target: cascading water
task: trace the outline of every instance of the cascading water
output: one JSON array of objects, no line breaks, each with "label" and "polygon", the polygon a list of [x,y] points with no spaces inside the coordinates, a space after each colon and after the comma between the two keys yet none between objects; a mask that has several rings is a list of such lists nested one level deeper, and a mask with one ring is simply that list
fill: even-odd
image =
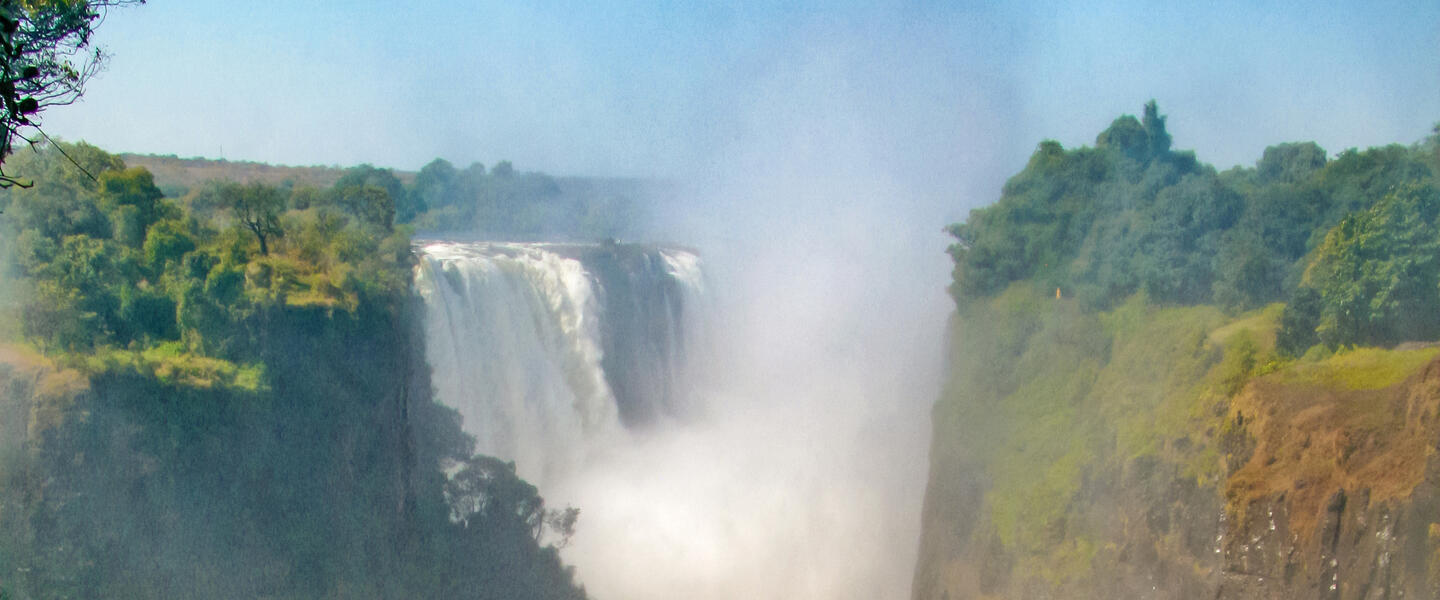
[{"label": "cascading water", "polygon": [[697,256],[687,251],[612,244],[588,245],[435,242],[422,245],[414,283],[427,305],[427,355],[439,401],[460,411],[465,430],[476,438],[478,452],[516,462],[519,475],[538,483],[555,480],[582,461],[587,448],[612,435],[682,411],[687,337],[693,337],[695,306],[704,290]]}]

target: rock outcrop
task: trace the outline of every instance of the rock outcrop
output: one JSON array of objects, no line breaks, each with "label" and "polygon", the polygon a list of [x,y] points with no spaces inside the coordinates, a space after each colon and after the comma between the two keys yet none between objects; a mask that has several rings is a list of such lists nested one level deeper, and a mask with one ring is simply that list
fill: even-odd
[{"label": "rock outcrop", "polygon": [[[1026,377],[1053,377],[1053,370],[1023,373],[1008,395],[987,392],[983,383],[971,394],[958,379],[936,409],[936,431],[919,558],[912,594],[916,600],[959,600],[964,598],[1234,600],[1308,598],[1359,600],[1440,597],[1440,364],[1435,348],[1365,349],[1320,359],[1263,364],[1264,337],[1247,362],[1235,358],[1244,345],[1213,324],[1193,349],[1176,352],[1125,346],[1151,339],[1141,334],[1109,333],[1099,372],[1067,380],[1060,388],[1083,386],[1066,405],[1071,429],[1046,442],[1076,447],[1047,464],[1014,458],[1038,451],[1030,441],[997,450],[993,441],[966,441],[980,427],[1021,434],[1034,424],[984,420],[1042,419],[1024,411]],[[1141,401],[1144,379],[1167,379],[1164,396]],[[1173,419],[1161,416],[1183,395],[1188,411]],[[1125,426],[1138,415],[1148,428],[1140,435]],[[957,372],[970,373],[975,359],[961,355]],[[1047,322],[1025,344],[1046,343]],[[1152,363],[1140,370],[1125,357],[1143,355]],[[1157,327],[1163,313],[1154,313],[1138,330]],[[1204,357],[1199,370],[1184,366],[1182,358]],[[975,341],[989,330],[962,324]],[[1226,364],[1241,364],[1240,377]]]}]

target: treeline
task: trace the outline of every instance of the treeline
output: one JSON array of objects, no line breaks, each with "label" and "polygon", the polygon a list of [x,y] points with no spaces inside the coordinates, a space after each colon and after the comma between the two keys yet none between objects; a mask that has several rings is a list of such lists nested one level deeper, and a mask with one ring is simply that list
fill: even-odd
[{"label": "treeline", "polygon": [[83,143],[68,150],[80,169],[54,150],[16,155],[9,162],[13,169],[36,182],[32,189],[13,189],[0,196],[8,245],[5,268],[13,284],[24,289],[19,315],[24,338],[47,352],[91,352],[99,349],[140,351],[170,342],[181,342],[185,351],[238,362],[256,360],[264,342],[250,325],[263,311],[286,305],[392,311],[409,288],[409,230],[395,228],[393,202],[383,193],[359,186],[289,190],[258,184],[217,183],[179,201],[164,198],[146,169],[127,169],[118,159]]},{"label": "treeline", "polygon": [[25,419],[0,430],[0,596],[19,598],[140,597],[251,598],[584,598],[553,546],[574,531],[576,511],[548,509],[535,488],[517,477],[511,465],[473,453],[455,412],[433,402],[411,279],[410,226],[403,225],[397,198],[373,170],[353,170],[330,188],[210,183],[179,198],[165,198],[148,172],[84,143],[10,156],[6,166],[34,186],[0,191],[3,293],[8,354],[39,351],[41,367],[0,363],[0,415]]},{"label": "treeline", "polygon": [[1330,346],[1387,344],[1440,338],[1440,234],[1436,174],[1440,169],[1440,130],[1420,144],[1345,151],[1332,158],[1314,143],[1283,144],[1267,148],[1255,167],[1217,171],[1188,152],[1173,151],[1165,120],[1152,100],[1140,119],[1123,115],[1097,137],[1095,146],[1066,150],[1054,141],[1042,142],[1023,171],[1007,181],[998,203],[972,211],[967,221],[946,228],[957,240],[949,250],[956,264],[951,293],[962,307],[974,299],[993,296],[1017,280],[1032,280],[1080,300],[1093,310],[1107,309],[1138,292],[1163,305],[1217,304],[1234,313],[1281,301],[1288,302],[1279,349],[1295,356],[1318,342]]},{"label": "treeline", "polygon": [[461,169],[442,159],[436,159],[415,173],[363,165],[346,169],[334,167],[280,167],[256,163],[216,161],[158,156],[132,156],[132,161],[153,170],[158,187],[175,198],[202,198],[213,195],[218,182],[266,183],[288,194],[299,193],[297,208],[301,208],[321,189],[371,186],[388,194],[396,209],[396,223],[411,224],[424,234],[463,234],[500,239],[549,239],[586,241],[642,236],[645,218],[656,190],[654,186],[638,180],[551,176],[543,173],[518,171],[506,160],[489,169],[477,162]]},{"label": "treeline", "polygon": [[339,166],[288,166],[246,161],[231,161],[223,159],[183,158],[171,155],[120,153],[118,157],[130,167],[143,167],[154,175],[158,187],[170,197],[182,197],[188,190],[200,187],[211,181],[232,181],[244,183],[258,182],[280,185],[290,181],[290,185],[310,185],[318,187],[330,187],[346,170]]},{"label": "treeline", "polygon": [[621,185],[587,185],[582,194],[565,188],[560,180],[541,173],[516,171],[508,161],[502,161],[488,171],[478,162],[460,170],[440,158],[421,168],[407,191],[413,219],[402,218],[402,222],[413,222],[418,230],[441,232],[473,232],[491,237],[514,238],[560,238],[576,240],[596,240],[638,236],[644,212],[636,189]]}]

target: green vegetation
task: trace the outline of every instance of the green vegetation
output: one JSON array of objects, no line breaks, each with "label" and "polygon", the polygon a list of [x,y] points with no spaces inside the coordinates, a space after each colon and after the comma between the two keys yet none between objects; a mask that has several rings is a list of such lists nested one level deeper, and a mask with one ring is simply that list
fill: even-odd
[{"label": "green vegetation", "polygon": [[1314,143],[1284,144],[1267,149],[1255,167],[1218,173],[1187,152],[1172,152],[1164,121],[1153,102],[1146,105],[1143,120],[1124,115],[1098,136],[1096,147],[1066,150],[1053,141],[1042,142],[1024,170],[1006,183],[999,203],[973,211],[966,222],[948,227],[957,242],[949,249],[956,263],[952,293],[960,304],[994,296],[1013,281],[1030,280],[1081,299],[1089,310],[1105,310],[1141,290],[1154,302],[1170,305],[1217,304],[1232,314],[1289,299],[1299,313],[1288,316],[1281,349],[1296,356],[1318,341],[1332,347],[1433,339],[1440,329],[1440,282],[1437,171],[1437,135],[1414,147],[1391,146],[1363,151],[1348,150],[1331,159]]},{"label": "green vegetation", "polygon": [[381,194],[351,194],[346,190],[329,190],[309,209],[286,211],[286,191],[261,184],[215,184],[216,202],[197,209],[164,198],[145,169],[124,169],[122,162],[92,147],[80,145],[69,150],[98,180],[79,174],[56,150],[16,155],[11,168],[38,181],[34,189],[12,190],[3,197],[7,252],[6,275],[24,291],[18,301],[25,339],[48,351],[88,352],[102,347],[140,349],[182,340],[191,351],[226,360],[254,361],[263,349],[259,323],[275,310],[296,304],[351,308],[392,306],[409,289],[409,232],[390,225],[392,203]]},{"label": "green vegetation", "polygon": [[182,159],[171,156],[122,155],[128,164],[144,166],[154,174],[157,187],[198,211],[228,206],[220,193],[221,182],[267,185],[288,197],[288,207],[302,210],[326,200],[320,189],[329,188],[330,203],[367,203],[382,189],[394,206],[393,223],[410,225],[424,233],[474,234],[493,239],[535,239],[594,240],[638,237],[644,233],[646,210],[658,190],[654,184],[636,180],[566,177],[518,171],[508,162],[502,161],[489,170],[477,162],[460,170],[444,159],[436,159],[415,173],[364,165],[346,169],[335,167],[282,167],[255,163]]},{"label": "green vegetation", "polygon": [[[1420,478],[1431,424],[1405,421],[1404,415],[1428,415],[1424,407],[1395,408],[1389,397],[1440,353],[1424,342],[1440,337],[1440,134],[1414,146],[1345,151],[1333,159],[1311,142],[1269,147],[1255,167],[1217,172],[1187,152],[1176,152],[1153,101],[1140,119],[1124,115],[1098,136],[1095,147],[1066,150],[1052,140],[1041,143],[1023,171],[1008,181],[998,202],[949,227],[955,268],[951,292],[956,302],[949,381],[935,412],[934,477],[967,481],[931,482],[931,502],[967,507],[962,511],[932,513],[954,522],[930,524],[979,554],[989,572],[978,580],[982,594],[1022,580],[1056,589],[1096,577],[1096,565],[1132,562],[1136,545],[1199,570],[1212,559],[1214,539],[1188,540],[1169,531],[1173,498],[1211,498],[1237,515],[1254,499],[1277,493],[1298,507],[1291,514],[1302,540],[1312,517],[1335,490],[1373,488],[1378,497],[1404,497]],[[1353,440],[1307,451],[1311,439]],[[1421,393],[1408,402],[1431,402]]]},{"label": "green vegetation", "polygon": [[476,232],[494,238],[524,238],[605,239],[638,235],[642,214],[636,185],[593,180],[580,187],[541,173],[517,172],[507,160],[498,163],[488,171],[479,162],[459,170],[443,159],[436,159],[422,168],[415,176],[414,181],[399,197],[405,199],[397,212],[398,222],[409,223],[424,231]]},{"label": "green vegetation", "polygon": [[17,598],[137,597],[396,598],[405,597],[583,599],[548,538],[573,533],[576,512],[547,509],[536,489],[515,476],[513,466],[473,453],[456,413],[432,401],[411,277],[410,229],[395,216],[408,205],[391,195],[405,192],[375,169],[350,171],[329,189],[215,182],[178,199],[164,197],[150,173],[88,145],[62,146],[94,179],[77,169],[53,146],[15,155],[6,165],[36,185],[0,192],[2,321],[20,321],[0,346],[0,590]]},{"label": "green vegetation", "polygon": [[1374,348],[1362,348],[1327,357],[1316,361],[1301,361],[1278,373],[1275,378],[1276,382],[1291,384],[1308,384],[1335,390],[1377,390],[1397,385],[1440,355],[1440,346],[1407,350],[1385,350]]},{"label": "green vegetation", "polygon": [[[1032,572],[1056,584],[1088,575],[1091,556],[1107,532],[1096,531],[1082,512],[1083,502],[1096,493],[1085,484],[1105,472],[1121,472],[1138,461],[1170,460],[1197,482],[1214,482],[1222,469],[1219,451],[1205,433],[1224,423],[1212,408],[1227,397],[1235,381],[1256,371],[1257,335],[1248,329],[1226,332],[1227,319],[1213,307],[1157,308],[1139,294],[1108,312],[1090,313],[1078,301],[1047,299],[1039,288],[1018,282],[991,301],[966,304],[952,334],[965,341],[953,352],[951,385],[937,406],[937,461],[980,464],[989,487],[983,501],[985,520],[1002,549],[1015,555],[1017,572]],[[1261,313],[1244,315],[1253,322]]]},{"label": "green vegetation", "polygon": [[[1440,336],[1440,237],[1440,196],[1434,188],[1409,185],[1392,189],[1371,207],[1345,216],[1315,250],[1301,287],[1314,290],[1310,304],[1298,304],[1291,326],[1301,332],[1313,330],[1317,338],[1331,348],[1344,344],[1386,345],[1408,340],[1432,340]],[[1287,333],[1288,338],[1306,339],[1299,333]],[[1289,349],[1299,351],[1303,343]]]}]

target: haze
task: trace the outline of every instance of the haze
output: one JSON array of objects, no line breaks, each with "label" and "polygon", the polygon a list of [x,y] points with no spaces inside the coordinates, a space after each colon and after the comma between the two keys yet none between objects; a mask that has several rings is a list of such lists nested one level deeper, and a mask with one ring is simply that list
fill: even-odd
[{"label": "haze", "polygon": [[1055,138],[1068,147],[1086,144],[1115,117],[1156,98],[1177,144],[1221,168],[1256,161],[1266,144],[1312,138],[1330,151],[1420,139],[1440,115],[1440,4],[1425,2],[1316,7],[1276,3],[1178,8],[1129,2],[1105,7],[1010,4],[997,8],[918,3],[869,8],[812,4],[747,8],[545,3],[532,7],[447,2],[396,12],[393,3],[154,3],[111,15],[100,36],[115,58],[81,104],[45,114],[49,133],[111,150],[300,164],[373,164],[412,170],[439,156],[459,165],[510,159],[522,171],[667,179],[684,191],[659,231],[702,250],[714,284],[714,353],[700,394],[710,411],[704,421],[653,435],[598,456],[585,476],[558,484],[553,494],[583,508],[579,535],[566,557],[598,598],[907,598],[924,483],[929,406],[937,394],[947,305],[943,225],[996,198],[1004,177],[1019,170],[1039,139]]}]

